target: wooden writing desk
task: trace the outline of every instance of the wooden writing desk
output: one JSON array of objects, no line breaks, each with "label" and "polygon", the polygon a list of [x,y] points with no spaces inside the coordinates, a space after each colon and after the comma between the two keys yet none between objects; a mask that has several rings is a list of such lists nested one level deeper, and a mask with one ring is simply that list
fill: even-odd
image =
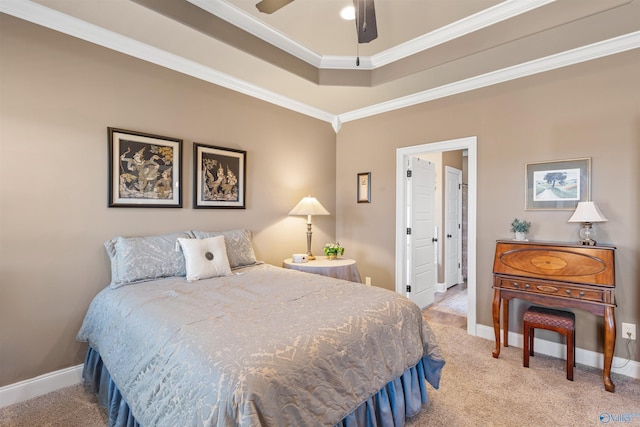
[{"label": "wooden writing desk", "polygon": [[615,388],[610,376],[611,366],[615,347],[616,329],[614,313],[615,302],[614,295],[615,285],[614,246],[586,246],[582,245],[544,242],[497,241],[494,262],[494,296],[492,310],[496,346],[492,357],[500,357],[500,304],[505,300],[502,306],[503,335],[504,347],[508,346],[509,301],[513,298],[518,298],[542,305],[559,308],[579,308],[604,318],[604,361],[603,382],[607,391],[614,392]]}]

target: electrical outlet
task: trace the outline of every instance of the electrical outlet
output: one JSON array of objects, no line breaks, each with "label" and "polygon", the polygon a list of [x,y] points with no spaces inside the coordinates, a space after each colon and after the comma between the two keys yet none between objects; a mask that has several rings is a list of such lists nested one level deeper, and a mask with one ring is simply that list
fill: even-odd
[{"label": "electrical outlet", "polygon": [[627,339],[636,340],[636,324],[622,323],[621,326],[621,334],[623,338]]},{"label": "electrical outlet", "polygon": [[369,277],[365,277],[365,284],[369,286],[371,286],[371,278]]}]

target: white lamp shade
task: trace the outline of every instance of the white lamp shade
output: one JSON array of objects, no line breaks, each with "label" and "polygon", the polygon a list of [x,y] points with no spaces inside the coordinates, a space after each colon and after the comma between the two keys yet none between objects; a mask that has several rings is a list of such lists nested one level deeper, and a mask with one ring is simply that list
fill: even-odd
[{"label": "white lamp shade", "polygon": [[331,215],[320,203],[315,197],[307,196],[302,199],[289,213],[289,215]]},{"label": "white lamp shade", "polygon": [[604,216],[595,203],[591,201],[585,202],[579,202],[574,213],[568,221],[569,222],[576,222],[587,223],[606,222],[607,218]]}]

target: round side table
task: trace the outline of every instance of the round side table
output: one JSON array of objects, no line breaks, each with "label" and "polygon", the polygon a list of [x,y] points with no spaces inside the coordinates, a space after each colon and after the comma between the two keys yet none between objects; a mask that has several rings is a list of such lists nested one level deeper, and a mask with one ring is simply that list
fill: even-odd
[{"label": "round side table", "polygon": [[305,263],[294,263],[291,258],[288,258],[283,261],[283,267],[300,271],[317,274],[340,279],[361,283],[361,278],[355,260],[346,258],[339,258],[334,260],[330,260],[322,257],[318,257],[314,260],[311,260]]}]

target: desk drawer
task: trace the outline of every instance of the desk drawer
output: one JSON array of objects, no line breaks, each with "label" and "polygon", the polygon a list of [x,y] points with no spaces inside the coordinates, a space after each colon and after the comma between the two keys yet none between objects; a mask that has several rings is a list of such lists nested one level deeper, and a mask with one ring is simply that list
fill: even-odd
[{"label": "desk drawer", "polygon": [[542,294],[553,295],[559,297],[578,299],[602,303],[609,302],[605,296],[606,292],[602,289],[595,288],[584,286],[561,283],[553,282],[549,283],[529,280],[499,279],[499,288]]}]

